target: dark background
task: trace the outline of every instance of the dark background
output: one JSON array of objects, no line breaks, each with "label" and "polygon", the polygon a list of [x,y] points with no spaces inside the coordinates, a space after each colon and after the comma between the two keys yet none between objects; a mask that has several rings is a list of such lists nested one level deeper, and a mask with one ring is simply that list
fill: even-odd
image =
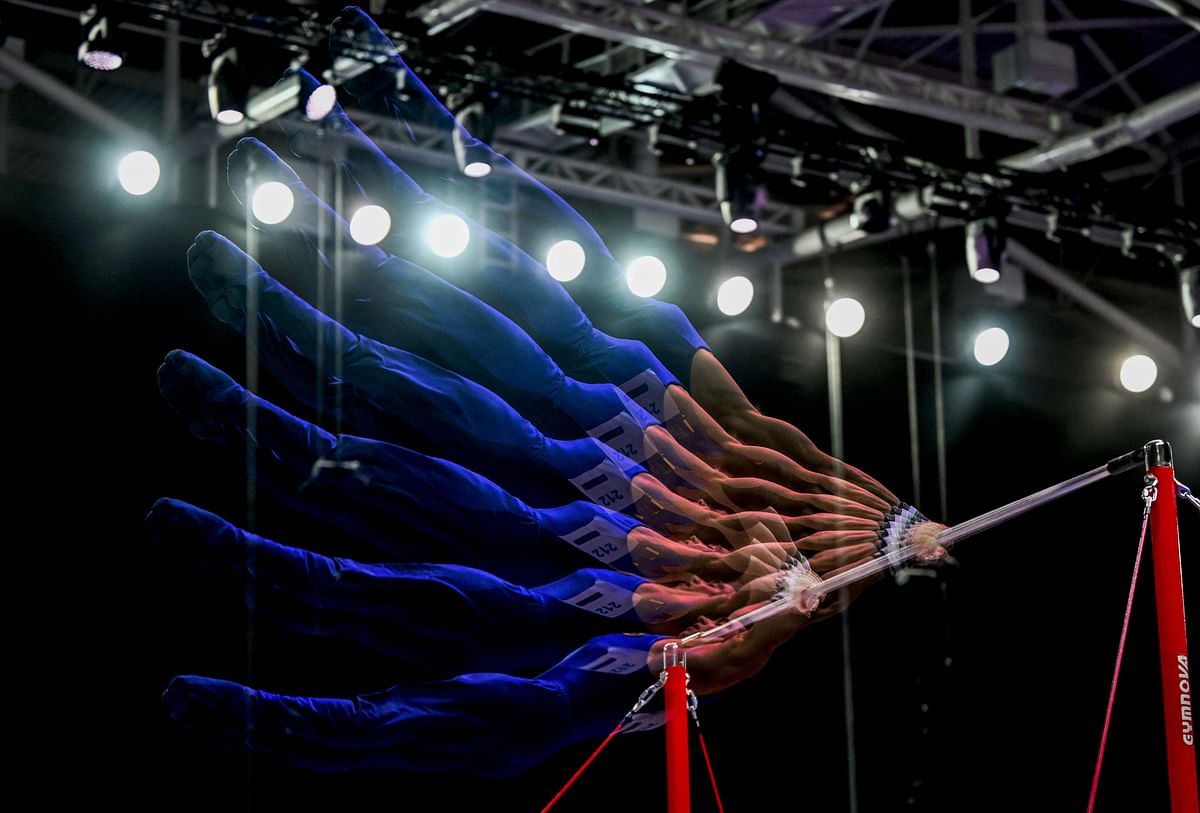
[{"label": "dark background", "polygon": [[[29,754],[53,779],[38,786],[45,802],[82,794],[129,809],[540,809],[592,748],[580,743],[521,778],[488,780],[382,772],[319,776],[264,758],[215,751],[170,722],[158,698],[173,674],[194,673],[235,679],[285,693],[349,695],[417,677],[350,645],[295,636],[263,623],[248,622],[239,597],[194,587],[145,537],[142,519],[157,496],[171,495],[239,520],[244,489],[238,464],[193,439],[157,395],[154,371],[169,349],[184,347],[239,377],[245,355],[238,337],[214,321],[186,278],[184,252],[197,230],[214,227],[241,241],[230,198],[216,211],[167,205],[84,184],[71,196],[62,189],[5,182],[0,200],[9,275],[20,281],[13,310],[19,371],[15,391],[34,427],[15,424],[20,460],[35,460],[31,504],[16,503],[10,563],[29,594],[14,622],[22,641],[20,713],[35,718]],[[962,545],[937,576],[875,586],[850,611],[860,801],[863,810],[1079,809],[1086,800],[1138,530],[1140,477],[1135,473],[1098,485]],[[961,232],[939,243],[946,382],[947,515],[940,518],[934,451],[932,364],[918,360],[923,509],[951,524],[1101,464],[1160,435],[1174,442],[1180,479],[1200,484],[1200,406],[1192,378],[1164,371],[1174,401],[1119,391],[1111,377],[1122,337],[1032,283],[1026,303],[1007,313],[1014,351],[997,369],[976,367],[962,344],[982,306],[961,272]],[[840,621],[814,627],[782,650],[764,673],[705,707],[702,719],[728,810],[847,809]],[[858,291],[870,314],[864,333],[844,342],[847,458],[912,500],[898,262],[907,253],[912,263],[918,349],[928,353],[929,262],[925,237],[846,255],[832,262],[841,286]],[[770,324],[762,298],[744,317],[715,323],[703,298],[722,258],[683,259],[663,297],[684,303],[733,373],[767,412],[793,421],[829,448],[824,349],[818,332],[821,269],[801,267],[787,275],[786,300],[799,328]],[[1140,584],[1101,794],[1102,810],[1154,810],[1167,805],[1162,713],[1156,671],[1152,584],[1146,567]],[[659,733],[620,738],[561,805],[561,810],[662,809],[663,746]],[[284,541],[338,553],[370,554],[298,524],[264,503],[261,524]],[[1124,301],[1173,339],[1182,334],[1177,301],[1163,293]],[[1180,507],[1185,567],[1195,568],[1200,515]],[[625,233],[617,216],[591,212],[614,243]],[[696,764],[696,810],[712,810]]]}]

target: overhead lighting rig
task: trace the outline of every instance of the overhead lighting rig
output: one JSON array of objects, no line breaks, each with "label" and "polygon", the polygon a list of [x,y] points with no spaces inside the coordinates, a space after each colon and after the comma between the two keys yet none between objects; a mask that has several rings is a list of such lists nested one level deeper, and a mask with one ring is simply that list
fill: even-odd
[{"label": "overhead lighting rig", "polygon": [[118,45],[115,26],[110,22],[108,14],[97,5],[92,5],[80,14],[81,34],[80,42],[77,52],[77,60],[93,70],[110,71],[120,68],[124,61],[124,52]]}]

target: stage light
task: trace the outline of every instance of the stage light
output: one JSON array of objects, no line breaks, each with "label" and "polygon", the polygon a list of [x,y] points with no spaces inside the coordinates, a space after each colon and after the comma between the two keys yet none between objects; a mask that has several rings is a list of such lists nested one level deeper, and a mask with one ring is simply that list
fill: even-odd
[{"label": "stage light", "polygon": [[425,232],[426,241],[434,253],[443,258],[452,258],[464,253],[470,241],[470,230],[468,225],[459,215],[447,213],[436,217],[427,226]]},{"label": "stage light", "polygon": [[586,264],[586,255],[582,245],[572,240],[562,240],[553,244],[547,254],[546,267],[550,275],[557,281],[566,282],[573,280],[579,276]]},{"label": "stage light", "polygon": [[972,278],[983,284],[991,284],[999,281],[1005,258],[1005,239],[995,221],[973,221],[966,226],[966,254],[968,269]]},{"label": "stage light", "polygon": [[350,220],[349,227],[351,237],[361,245],[374,245],[380,243],[391,231],[391,219],[387,210],[380,206],[373,204],[367,204],[357,209]]},{"label": "stage light", "polygon": [[992,327],[981,331],[976,336],[974,342],[974,357],[979,364],[985,366],[992,366],[1000,362],[1006,355],[1010,346],[1010,339],[1006,331],[998,327]]},{"label": "stage light", "polygon": [[1186,318],[1193,327],[1200,328],[1200,267],[1192,267],[1183,269],[1180,276],[1181,294]]},{"label": "stage light", "polygon": [[665,284],[667,273],[665,265],[660,258],[650,255],[638,257],[630,262],[626,270],[626,279],[629,289],[636,295],[642,297],[651,297],[660,292]]},{"label": "stage light", "polygon": [[754,294],[754,287],[752,281],[743,276],[735,276],[722,283],[718,290],[717,299],[718,308],[724,315],[735,316],[744,312],[752,302]]},{"label": "stage light", "polygon": [[868,233],[881,233],[890,229],[894,221],[890,190],[886,185],[859,194],[854,200],[850,217],[850,224],[852,228]]},{"label": "stage light", "polygon": [[592,146],[598,145],[600,136],[605,135],[603,119],[587,110],[585,102],[577,99],[566,102],[559,102],[551,108],[550,128],[557,134],[575,136],[586,139]]},{"label": "stage light", "polygon": [[281,182],[269,181],[258,186],[252,196],[251,209],[254,217],[264,224],[273,225],[283,222],[292,212],[294,205],[294,197],[290,188]]},{"label": "stage light", "polygon": [[749,147],[744,149],[739,148],[714,155],[713,162],[715,169],[715,191],[724,221],[731,231],[740,234],[752,233],[758,229],[760,216],[767,203],[766,188],[761,176],[761,163],[766,153],[759,148]]},{"label": "stage light", "polygon": [[697,141],[691,137],[689,133],[675,129],[660,123],[655,123],[648,129],[648,150],[664,162],[693,166],[697,163],[699,156]]},{"label": "stage light", "polygon": [[77,53],[77,60],[93,70],[109,71],[118,69],[123,63],[123,53],[116,42],[115,27],[111,27],[108,17],[99,10],[98,6],[92,5],[80,15],[81,31],[81,38]]},{"label": "stage light", "polygon": [[846,338],[854,335],[860,331],[865,322],[865,310],[862,304],[854,298],[844,297],[831,302],[826,311],[826,325],[830,333],[840,338]]},{"label": "stage light", "polygon": [[334,86],[327,84],[322,84],[313,91],[305,102],[305,117],[311,121],[317,121],[322,119],[332,111],[337,102],[337,95]]},{"label": "stage light", "polygon": [[977,268],[972,274],[973,278],[977,281],[983,284],[992,284],[999,281],[1000,277],[1000,273],[998,269],[988,266]]},{"label": "stage light", "polygon": [[476,179],[486,177],[492,173],[493,154],[488,145],[494,137],[495,119],[490,104],[481,98],[459,109],[456,115],[458,125],[452,130],[452,138],[455,155],[460,171],[467,177]]},{"label": "stage light", "polygon": [[132,195],[139,196],[146,194],[155,187],[160,177],[160,166],[155,156],[146,151],[138,150],[126,154],[118,163],[117,172],[119,183],[126,192]]},{"label": "stage light", "polygon": [[249,85],[239,65],[238,49],[230,45],[225,34],[221,33],[202,43],[202,55],[212,59],[207,84],[210,114],[214,120],[223,125],[233,125],[241,123],[245,118],[249,92]]},{"label": "stage light", "polygon": [[1148,390],[1154,383],[1157,377],[1157,364],[1147,355],[1136,354],[1125,359],[1120,369],[1120,381],[1123,387],[1130,392],[1139,393]]},{"label": "stage light", "polygon": [[462,171],[465,176],[472,178],[481,178],[486,177],[491,174],[492,168],[489,162],[483,161],[473,161],[463,166]]}]

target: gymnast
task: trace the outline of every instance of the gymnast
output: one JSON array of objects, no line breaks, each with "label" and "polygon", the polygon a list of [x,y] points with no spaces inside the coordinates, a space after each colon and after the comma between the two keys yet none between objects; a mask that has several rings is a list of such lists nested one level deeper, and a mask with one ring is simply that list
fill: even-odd
[{"label": "gymnast", "polygon": [[[504,157],[470,135],[402,60],[395,46],[362,10],[350,6],[332,23],[330,44],[333,55],[373,66],[349,79],[342,87],[366,107],[380,110],[405,122],[430,124],[443,134],[443,147],[449,152],[455,135],[470,149],[486,155],[494,170],[488,177],[469,181],[485,191],[488,184],[516,182],[520,190],[523,218],[540,225],[537,231],[575,240],[585,249],[587,263],[577,283],[599,306],[594,318],[611,332],[638,340],[616,339],[597,328],[533,257],[533,230],[519,230],[518,246],[472,222],[472,235],[487,241],[486,261],[470,274],[457,273],[424,245],[419,224],[449,207],[425,191],[385,155],[350,121],[338,104],[323,121],[330,130],[349,136],[351,148],[330,155],[365,197],[379,201],[392,213],[394,229],[387,245],[450,278],[524,327],[568,371],[586,377],[591,373],[627,389],[695,453],[731,473],[766,477],[798,489],[815,473],[830,474],[860,486],[893,506],[899,499],[869,475],[822,452],[796,427],[764,415],[754,407],[677,306],[629,294],[622,270],[591,225],[556,194]],[[304,99],[316,86],[316,79],[302,70],[297,71]],[[306,131],[293,129],[294,138],[304,137]]]},{"label": "gymnast", "polygon": [[[764,574],[803,549],[818,552],[812,561],[819,572],[877,550],[879,524],[871,520],[816,513],[788,519],[792,526],[808,534],[795,542],[751,542],[738,547],[665,537],[632,517],[584,500],[550,508],[533,508],[481,476],[461,466],[383,441],[349,435],[335,436],[249,392],[219,370],[185,351],[172,351],[159,369],[159,386],[165,400],[185,420],[191,433],[229,449],[242,460],[251,451],[258,461],[258,480],[281,502],[315,518],[332,522],[344,531],[390,555],[410,561],[441,561],[478,567],[523,585],[540,584],[596,562],[653,579],[689,574],[706,579],[735,582]],[[247,431],[247,404],[254,410],[254,432]],[[419,534],[404,533],[397,528],[415,529]]]},{"label": "gymnast", "polygon": [[433,451],[493,478],[515,494],[532,496],[533,502],[560,502],[565,480],[602,505],[634,514],[659,532],[678,538],[697,536],[708,542],[739,546],[757,541],[786,541],[813,528],[829,529],[829,516],[854,517],[859,531],[881,521],[889,506],[870,493],[821,474],[825,491],[845,494],[798,492],[759,478],[715,476],[709,479],[709,491],[763,510],[727,512],[703,502],[701,495],[678,482],[674,490],[643,468],[591,438],[558,441],[546,437],[494,393],[419,356],[354,333],[307,304],[270,276],[231,242],[212,232],[203,232],[188,251],[189,274],[217,317],[244,332],[247,285],[252,285],[258,305],[259,346],[265,363],[299,400],[313,404],[316,357],[341,358],[340,397],[323,399],[341,406],[349,420],[380,437],[396,434],[407,442],[416,435]]},{"label": "gymnast", "polygon": [[335,634],[405,663],[447,676],[484,669],[511,672],[544,669],[593,636],[613,632],[648,632],[676,635],[695,624],[726,617],[743,608],[759,606],[779,593],[782,577],[776,569],[736,587],[725,582],[707,582],[691,574],[663,583],[605,568],[585,568],[549,583],[525,589],[481,570],[456,565],[412,562],[367,564],[284,545],[236,527],[213,514],[182,501],[161,498],[146,519],[151,540],[186,578],[217,586],[241,586],[257,614],[301,635]]},{"label": "gymnast", "polygon": [[[608,734],[662,667],[662,648],[675,637],[641,633],[608,633],[591,638],[532,679],[494,671],[469,673],[444,680],[407,683],[351,699],[285,696],[209,677],[181,676],[174,678],[162,697],[170,717],[222,748],[239,745],[319,772],[379,768],[502,776],[523,772],[568,744]],[[831,616],[843,607],[847,597],[810,615],[797,605],[730,636],[685,644],[691,688],[699,696],[712,695],[753,676],[764,667],[774,651],[815,620]],[[503,644],[513,645],[513,627],[488,630],[503,638],[498,642],[482,642],[502,660],[511,656]],[[711,628],[717,622],[702,617],[683,634]],[[356,628],[352,623],[343,633],[354,637]],[[470,649],[455,639],[453,649]],[[736,612],[752,612],[755,604]]]},{"label": "gymnast", "polygon": [[[699,694],[713,693],[756,674],[774,650],[815,619],[832,615],[869,582],[860,580],[819,610],[771,598],[806,550],[813,554],[803,571],[832,577],[876,556],[896,527],[934,549],[937,530],[872,478],[817,450],[797,428],[757,412],[676,307],[626,295],[615,262],[591,227],[561,199],[494,153],[495,164],[525,187],[530,213],[584,245],[589,260],[583,282],[601,294],[594,322],[624,339],[602,333],[524,248],[470,225],[488,247],[479,274],[442,279],[437,262],[413,239],[416,213],[443,207],[382,155],[337,108],[327,124],[360,141],[344,168],[368,195],[389,203],[398,224],[387,246],[401,257],[346,242],[343,223],[333,215],[343,301],[338,323],[311,307],[333,262],[314,238],[324,205],[277,156],[252,138],[241,141],[230,162],[230,185],[244,202],[252,181],[279,180],[292,187],[298,205],[288,226],[260,228],[263,264],[296,288],[300,298],[220,235],[203,233],[189,252],[189,272],[218,318],[245,332],[250,301],[262,360],[301,402],[324,411],[332,404],[361,435],[333,435],[247,391],[195,356],[175,350],[158,371],[162,395],[197,435],[257,461],[256,477],[280,501],[378,547],[394,564],[370,565],[331,559],[254,536],[183,502],[159,502],[149,518],[152,535],[219,578],[250,576],[248,600],[278,622],[306,632],[336,632],[398,657],[435,657],[439,642],[461,635],[480,644],[473,656],[446,668],[471,671],[446,680],[404,685],[353,700],[284,697],[209,678],[177,677],[163,697],[171,716],[193,729],[323,771],[374,766],[500,774],[522,771],[564,744],[607,732],[660,665],[665,636],[725,629],[720,622],[765,608],[779,611],[745,630],[688,644],[692,684]],[[352,7],[334,24],[333,50],[373,51],[374,68],[347,84],[347,90],[408,120],[440,123],[450,140],[457,124],[410,72],[370,19]],[[486,635],[470,621],[482,614],[494,623],[525,617],[554,631],[534,645]],[[584,481],[572,483],[592,501],[561,502],[563,488],[598,466],[623,494],[610,508]],[[550,663],[576,648],[535,679],[508,674]],[[321,373],[320,358],[336,358],[336,375]],[[428,454],[404,446],[414,440],[428,444]]]}]

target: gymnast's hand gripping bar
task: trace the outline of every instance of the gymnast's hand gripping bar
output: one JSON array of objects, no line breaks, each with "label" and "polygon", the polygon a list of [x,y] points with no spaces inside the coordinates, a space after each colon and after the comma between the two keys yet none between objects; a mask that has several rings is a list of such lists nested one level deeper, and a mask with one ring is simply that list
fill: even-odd
[{"label": "gymnast's hand gripping bar", "polygon": [[[928,547],[904,545],[882,553],[874,559],[824,581],[803,566],[794,566],[785,572],[781,591],[767,604],[719,625],[682,638],[683,642],[723,636],[785,611],[798,604],[805,612],[811,612],[824,596],[928,553]],[[947,547],[968,537],[984,531],[1085,486],[1144,465],[1148,449],[1163,441],[1153,441],[1147,446],[1116,458],[1095,469],[1017,500],[942,531],[934,540],[938,546]]]},{"label": "gymnast's hand gripping bar", "polygon": [[1150,517],[1163,696],[1167,727],[1168,769],[1173,813],[1193,813],[1198,809],[1193,710],[1186,638],[1186,615],[1183,594],[1176,501],[1177,490],[1188,500],[1194,500],[1187,488],[1177,489],[1169,443],[1156,439],[1097,468],[946,529],[924,543],[889,545],[875,559],[823,581],[801,560],[794,560],[781,571],[780,590],[771,601],[724,623],[682,638],[682,643],[725,636],[793,608],[811,614],[824,596],[917,558],[926,558],[935,552],[1098,481],[1144,466],[1151,500]]}]

